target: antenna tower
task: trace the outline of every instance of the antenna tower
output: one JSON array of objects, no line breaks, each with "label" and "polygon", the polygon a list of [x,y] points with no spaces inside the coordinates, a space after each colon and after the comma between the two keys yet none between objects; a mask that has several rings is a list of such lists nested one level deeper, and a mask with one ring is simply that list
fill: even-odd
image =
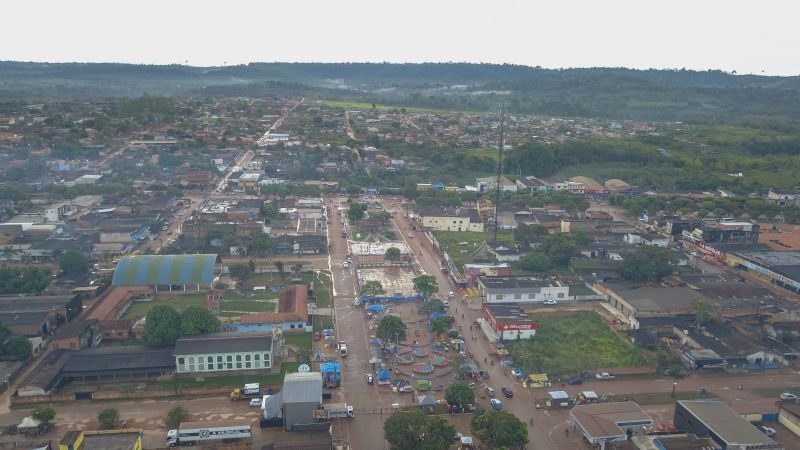
[{"label": "antenna tower", "polygon": [[501,198],[501,181],[503,160],[504,142],[504,104],[501,104],[500,109],[500,127],[499,142],[497,166],[495,188],[494,213],[494,241],[496,244],[498,235],[499,223],[499,214]]}]

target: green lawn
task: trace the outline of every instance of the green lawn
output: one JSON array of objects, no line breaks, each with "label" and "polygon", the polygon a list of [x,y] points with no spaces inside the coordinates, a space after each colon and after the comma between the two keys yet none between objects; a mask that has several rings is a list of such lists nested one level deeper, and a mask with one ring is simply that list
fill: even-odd
[{"label": "green lawn", "polygon": [[221,302],[220,309],[224,312],[273,312],[276,308],[276,303],[273,301],[240,300],[229,300],[225,299]]},{"label": "green lawn", "polygon": [[[292,281],[291,271],[290,267],[294,264],[285,263],[283,278],[277,273],[261,273],[252,275],[247,281],[248,286],[264,286],[268,287],[279,286],[286,286],[301,283]],[[307,284],[311,283],[313,275],[309,273],[303,273],[301,277],[303,283]]]},{"label": "green lawn", "polygon": [[644,349],[627,344],[616,334],[594,313],[584,313],[567,316],[534,316],[530,317],[537,323],[536,337],[530,340],[510,342],[508,348],[516,366],[521,367],[528,373],[546,373],[567,375],[604,367],[621,367],[646,365],[650,354]]},{"label": "green lawn", "polygon": [[331,291],[331,279],[329,274],[325,272],[318,272],[316,276],[314,287],[318,307],[323,308],[330,307]]},{"label": "green lawn", "polygon": [[584,284],[569,284],[569,291],[570,295],[596,295],[594,291],[593,291]]},{"label": "green lawn", "polygon": [[310,352],[312,345],[312,333],[291,333],[293,334],[285,333],[284,336],[285,344],[290,345],[294,345],[300,348],[307,348]]},{"label": "green lawn", "polygon": [[[453,261],[460,267],[464,264],[473,262],[478,258],[471,256],[474,250],[480,246],[482,242],[493,239],[493,233],[483,233],[463,231],[448,232],[440,232],[438,231],[433,233],[439,243],[441,248],[446,251]],[[498,241],[514,244],[513,234],[508,232],[498,233]],[[487,253],[487,258],[492,258],[492,255]]]},{"label": "green lawn", "polygon": [[[323,100],[323,105],[329,108],[339,108],[349,110],[358,110],[367,111],[372,110],[372,104],[370,103],[344,100]],[[423,108],[406,107],[406,111],[410,112],[445,113],[448,111],[442,110]],[[379,111],[400,110],[403,106],[393,106],[389,105],[375,104],[375,109]]]},{"label": "green lawn", "polygon": [[156,305],[162,304],[171,306],[180,312],[192,305],[202,306],[206,299],[206,294],[187,294],[170,297],[163,297],[160,295],[153,300],[149,301],[137,301],[132,304],[123,316],[124,319],[134,319],[143,317]]},{"label": "green lawn", "polygon": [[325,329],[333,327],[333,322],[331,317],[327,316],[315,315],[313,318],[313,328],[315,332],[320,332]]}]

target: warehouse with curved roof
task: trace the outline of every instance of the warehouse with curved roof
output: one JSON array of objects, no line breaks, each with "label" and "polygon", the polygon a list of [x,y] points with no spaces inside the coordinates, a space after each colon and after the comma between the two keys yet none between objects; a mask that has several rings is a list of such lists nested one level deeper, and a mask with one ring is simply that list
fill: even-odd
[{"label": "warehouse with curved roof", "polygon": [[215,276],[215,264],[217,260],[217,254],[192,254],[188,255],[137,255],[124,257],[118,263],[111,283],[116,286],[167,286],[182,285],[185,289],[187,285],[192,286],[197,285],[199,290],[201,285],[208,287],[213,284]]}]

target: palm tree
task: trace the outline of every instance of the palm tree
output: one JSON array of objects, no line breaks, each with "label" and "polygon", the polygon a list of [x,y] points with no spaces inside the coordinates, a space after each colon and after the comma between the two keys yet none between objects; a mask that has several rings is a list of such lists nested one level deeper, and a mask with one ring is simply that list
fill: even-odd
[{"label": "palm tree", "polygon": [[1,258],[6,261],[11,261],[19,252],[16,248],[15,250],[12,246],[5,246],[0,253]]},{"label": "palm tree", "polygon": [[285,265],[283,261],[279,260],[277,261],[275,261],[274,264],[276,267],[281,278],[283,279],[284,277],[284,267]]}]

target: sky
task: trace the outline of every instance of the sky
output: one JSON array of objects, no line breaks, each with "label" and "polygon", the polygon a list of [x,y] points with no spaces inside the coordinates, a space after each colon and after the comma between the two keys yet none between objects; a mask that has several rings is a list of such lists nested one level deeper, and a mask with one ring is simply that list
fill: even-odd
[{"label": "sky", "polygon": [[769,75],[800,75],[800,32],[796,26],[800,5],[798,0],[459,0],[280,0],[192,0],[28,0],[3,2],[0,32],[0,60],[55,62],[116,62],[153,64],[230,65],[254,62],[445,62],[508,63],[551,68],[600,67],[715,69]]}]

